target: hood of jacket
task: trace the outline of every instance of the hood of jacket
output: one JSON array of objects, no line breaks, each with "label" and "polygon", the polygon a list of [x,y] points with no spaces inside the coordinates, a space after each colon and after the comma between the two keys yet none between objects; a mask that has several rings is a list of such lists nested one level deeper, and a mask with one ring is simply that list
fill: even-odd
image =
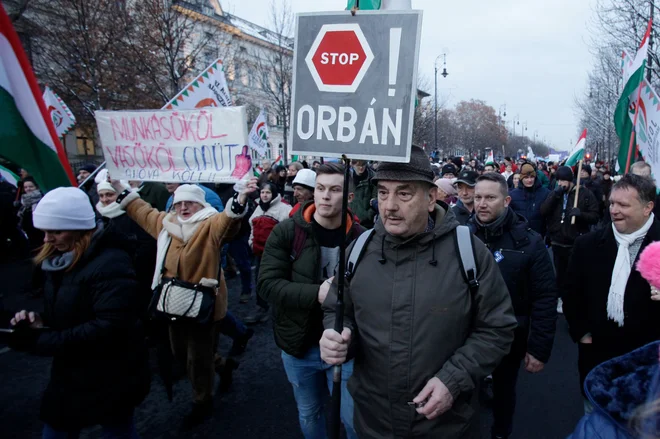
[{"label": "hood of jacket", "polygon": [[[660,340],[648,344],[627,354],[602,363],[593,369],[587,376],[584,386],[587,397],[598,411],[621,427],[625,429],[639,407],[658,398],[659,364],[659,355]],[[656,419],[651,422],[655,427]]]},{"label": "hood of jacket", "polygon": [[[311,233],[313,216],[316,210],[314,200],[309,200],[303,204],[301,208],[298,209],[292,217],[295,223],[304,229],[309,233]],[[346,234],[350,231],[353,226],[354,222],[352,219],[352,215],[349,210],[349,213],[347,214],[346,229]]]}]

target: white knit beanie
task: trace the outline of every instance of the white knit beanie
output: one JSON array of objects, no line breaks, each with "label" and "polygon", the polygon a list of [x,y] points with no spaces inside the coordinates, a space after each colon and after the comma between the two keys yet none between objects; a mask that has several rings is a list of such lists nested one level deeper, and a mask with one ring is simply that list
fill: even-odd
[{"label": "white knit beanie", "polygon": [[42,230],[91,230],[96,227],[95,214],[89,198],[82,190],[72,187],[61,187],[48,192],[40,201],[37,205],[33,213],[33,224],[35,228]]},{"label": "white knit beanie", "polygon": [[200,204],[204,206],[208,206],[205,199],[205,194],[204,190],[200,187],[195,185],[185,184],[178,187],[174,192],[173,205],[183,201],[195,202]]},{"label": "white knit beanie", "polygon": [[[103,182],[97,183],[97,193],[102,193],[100,192],[104,190],[109,191],[116,192],[115,188],[114,188],[110,182],[106,181],[101,181]],[[124,190],[129,190],[131,189],[129,185],[124,183],[122,180],[121,182],[123,189]]]}]

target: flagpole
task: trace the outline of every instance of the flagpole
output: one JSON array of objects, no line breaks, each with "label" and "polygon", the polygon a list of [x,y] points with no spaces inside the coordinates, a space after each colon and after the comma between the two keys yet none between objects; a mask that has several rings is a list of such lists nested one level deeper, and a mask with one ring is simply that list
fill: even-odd
[{"label": "flagpole", "polygon": [[[578,206],[578,199],[580,186],[581,174],[582,169],[583,159],[580,159],[578,166],[577,179],[577,184],[573,208],[577,208]],[[576,221],[576,217],[574,215],[571,220],[571,225],[574,225]]]},{"label": "flagpole", "polygon": [[635,112],[633,122],[633,129],[630,140],[627,158],[626,165],[624,174],[629,172],[633,146],[636,135],[636,126],[638,117],[639,103],[641,98],[642,82],[644,81],[640,81],[638,88],[638,95],[636,101],[635,108]]}]

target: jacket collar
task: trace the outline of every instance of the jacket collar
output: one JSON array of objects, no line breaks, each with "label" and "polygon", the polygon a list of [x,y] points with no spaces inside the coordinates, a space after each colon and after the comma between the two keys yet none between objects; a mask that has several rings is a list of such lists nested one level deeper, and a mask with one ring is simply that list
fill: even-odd
[{"label": "jacket collar", "polygon": [[[316,210],[315,204],[313,200],[308,201],[296,212],[295,217],[297,217],[299,224],[301,220],[303,225],[310,227],[313,219],[313,216]],[[346,230],[346,234],[348,234],[352,227],[354,222],[352,218],[352,214],[349,209],[349,212],[347,213]]]}]

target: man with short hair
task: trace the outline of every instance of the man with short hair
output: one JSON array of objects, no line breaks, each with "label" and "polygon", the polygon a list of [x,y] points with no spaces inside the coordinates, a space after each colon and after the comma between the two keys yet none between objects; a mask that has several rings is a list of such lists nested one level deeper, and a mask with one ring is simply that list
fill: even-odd
[{"label": "man with short hair", "polygon": [[[632,165],[630,169],[630,173],[641,176],[646,177],[652,180],[655,185],[655,180],[653,180],[652,172],[652,168],[646,161],[641,160],[636,162]],[[656,216],[660,215],[660,193],[656,197],[655,202],[654,213]]]},{"label": "man with short hair", "polygon": [[451,210],[435,202],[437,193],[430,165],[422,148],[413,146],[410,163],[382,163],[376,173],[379,215],[371,238],[362,249],[362,256],[346,286],[344,328],[341,335],[334,330],[336,297],[336,282],[324,304],[326,329],[321,340],[322,359],[331,364],[343,364],[349,352],[355,355],[355,369],[349,385],[355,404],[355,427],[360,437],[371,438],[419,437],[432,438],[456,438],[479,437],[478,383],[489,374],[509,351],[516,323],[509,295],[492,256],[481,242],[467,235],[467,245],[476,260],[478,288],[471,288],[463,276],[456,238],[458,224]]},{"label": "man with short hair", "polygon": [[548,189],[543,187],[540,181],[537,177],[537,171],[531,163],[524,163],[521,167],[520,183],[518,188],[514,188],[511,192],[511,201],[510,206],[514,212],[524,217],[528,222],[530,227],[539,234],[544,236],[546,231],[545,219],[540,210],[542,204],[550,193]]},{"label": "man with short hair", "polygon": [[[559,292],[559,297],[557,311],[562,313],[562,298],[566,287],[565,282],[568,264],[575,239],[580,236],[589,232],[591,226],[596,224],[599,220],[597,199],[587,188],[581,187],[578,193],[576,186],[573,182],[573,173],[570,167],[562,166],[556,172],[557,185],[554,191],[550,193],[541,206],[541,214],[546,218],[547,233],[552,245],[552,250]],[[573,207],[577,192],[577,207]],[[572,224],[572,217],[576,217],[575,224]]]},{"label": "man with short hair", "polygon": [[[494,422],[491,432],[494,439],[508,438],[512,432],[518,372],[523,358],[527,372],[534,373],[541,372],[549,359],[553,344],[556,324],[557,289],[553,267],[542,237],[530,228],[526,219],[511,208],[507,184],[503,176],[496,173],[490,173],[479,177],[474,191],[475,214],[468,223],[469,227],[491,252],[507,285],[518,324],[510,353],[502,361],[493,373],[493,412]],[[521,166],[522,171],[529,173],[531,165],[527,162]]]},{"label": "man with short hair", "polygon": [[476,180],[479,176],[477,172],[473,171],[462,171],[454,183],[457,190],[459,200],[452,210],[457,220],[461,225],[465,225],[473,214],[474,210],[474,188],[476,184]]},{"label": "man with short hair", "polygon": [[[332,385],[332,367],[321,360],[319,343],[323,330],[323,318],[321,307],[337,269],[341,242],[345,239],[349,243],[365,230],[348,215],[346,231],[341,229],[341,216],[344,180],[344,166],[334,163],[320,165],[317,171],[313,201],[306,202],[294,216],[276,225],[267,241],[261,261],[258,283],[258,294],[272,306],[274,313],[274,334],[276,343],[282,350],[282,359],[287,376],[292,385],[299,413],[299,422],[305,438],[326,438],[326,429],[324,411],[325,396]],[[353,427],[353,402],[346,388],[346,383],[352,372],[352,362],[342,371],[342,420],[350,438],[356,437]]]},{"label": "man with short hair", "polygon": [[497,164],[492,162],[488,162],[484,167],[484,172],[482,173],[495,172],[496,172],[497,166]]},{"label": "man with short hair", "polygon": [[627,173],[612,188],[609,201],[612,225],[576,239],[568,270],[564,309],[572,338],[578,345],[579,358],[578,363],[581,383],[593,367],[612,358],[625,354],[650,342],[660,339],[660,302],[653,300],[651,287],[635,267],[640,254],[651,243],[660,240],[660,223],[653,215],[656,187],[650,179]]}]

